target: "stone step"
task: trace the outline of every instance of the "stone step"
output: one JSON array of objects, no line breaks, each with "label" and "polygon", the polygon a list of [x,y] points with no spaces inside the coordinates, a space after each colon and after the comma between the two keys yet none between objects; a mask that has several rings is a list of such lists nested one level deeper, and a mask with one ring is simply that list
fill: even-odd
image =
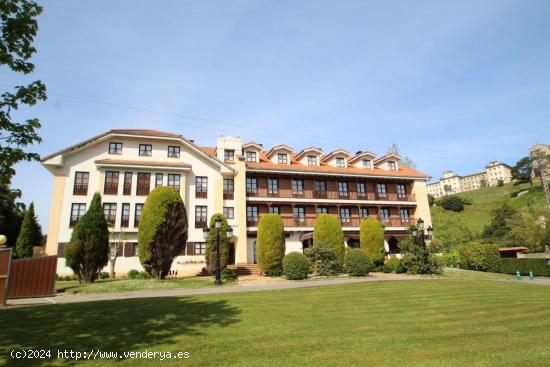
[{"label": "stone step", "polygon": [[228,268],[233,270],[239,275],[261,275],[261,271],[257,264],[237,264],[233,265],[228,265]]}]

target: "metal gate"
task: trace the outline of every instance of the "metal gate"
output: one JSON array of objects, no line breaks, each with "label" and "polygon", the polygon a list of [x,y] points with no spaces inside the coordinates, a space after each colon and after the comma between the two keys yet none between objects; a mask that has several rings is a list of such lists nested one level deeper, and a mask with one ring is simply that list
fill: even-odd
[{"label": "metal gate", "polygon": [[8,277],[10,269],[11,258],[11,254],[12,250],[8,248],[0,248],[0,306],[5,305],[7,297],[8,289]]},{"label": "metal gate", "polygon": [[36,297],[53,296],[55,289],[55,279],[57,263],[57,256],[42,257],[21,259],[12,260],[9,274],[8,294],[8,298]]}]

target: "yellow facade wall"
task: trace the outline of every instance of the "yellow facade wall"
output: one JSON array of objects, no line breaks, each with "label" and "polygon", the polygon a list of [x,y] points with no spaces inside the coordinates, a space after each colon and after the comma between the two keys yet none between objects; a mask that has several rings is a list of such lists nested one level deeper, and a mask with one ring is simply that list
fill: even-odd
[{"label": "yellow facade wall", "polygon": [[415,213],[415,219],[423,218],[426,227],[432,226],[432,222],[430,208],[428,200],[427,191],[427,186],[426,181],[422,180],[415,180],[413,184],[412,190],[412,194],[414,194],[416,199],[417,205]]},{"label": "yellow facade wall", "polygon": [[50,213],[50,222],[49,220],[46,248],[46,255],[56,255],[58,246],[59,231],[63,201],[63,195],[66,178],[65,176],[55,176]]}]

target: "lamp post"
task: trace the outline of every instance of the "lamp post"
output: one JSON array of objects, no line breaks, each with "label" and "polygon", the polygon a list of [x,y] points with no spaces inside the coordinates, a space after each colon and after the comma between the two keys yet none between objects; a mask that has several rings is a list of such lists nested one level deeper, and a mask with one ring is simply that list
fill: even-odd
[{"label": "lamp post", "polygon": [[0,247],[2,247],[6,245],[7,241],[7,237],[4,235],[0,235]]},{"label": "lamp post", "polygon": [[[215,285],[222,285],[221,279],[220,250],[220,244],[221,240],[220,235],[220,231],[222,223],[222,219],[218,216],[215,221],[215,225],[214,227],[216,238],[216,258],[215,281]],[[210,237],[210,228],[207,227],[203,229],[203,236],[206,241],[208,241]],[[229,241],[232,238],[233,232],[232,228],[228,226],[226,232],[226,236]]]},{"label": "lamp post", "polygon": [[411,229],[413,237],[416,243],[416,239],[418,233],[419,234],[421,239],[421,243],[424,248],[426,247],[425,236],[425,231],[427,232],[429,238],[430,236],[430,239],[433,234],[433,228],[430,226],[425,230],[424,226],[424,222],[420,217],[417,222],[417,225],[412,227]]}]

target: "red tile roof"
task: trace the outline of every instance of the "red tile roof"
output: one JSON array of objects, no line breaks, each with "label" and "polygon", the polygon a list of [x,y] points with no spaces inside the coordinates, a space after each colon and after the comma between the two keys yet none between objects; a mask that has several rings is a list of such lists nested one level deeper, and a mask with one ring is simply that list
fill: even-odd
[{"label": "red tile roof", "polygon": [[106,159],[95,160],[95,164],[109,164],[126,165],[149,166],[175,167],[191,167],[191,165],[187,163],[183,162],[176,161],[172,162],[152,161],[138,160],[128,160]]},{"label": "red tile roof", "polygon": [[109,131],[112,133],[117,134],[139,135],[146,136],[171,137],[182,137],[180,136],[182,135],[173,133],[158,131],[159,130],[143,129],[114,129]]},{"label": "red tile roof", "polygon": [[203,152],[214,158],[217,158],[216,153],[216,147],[199,147]]}]

